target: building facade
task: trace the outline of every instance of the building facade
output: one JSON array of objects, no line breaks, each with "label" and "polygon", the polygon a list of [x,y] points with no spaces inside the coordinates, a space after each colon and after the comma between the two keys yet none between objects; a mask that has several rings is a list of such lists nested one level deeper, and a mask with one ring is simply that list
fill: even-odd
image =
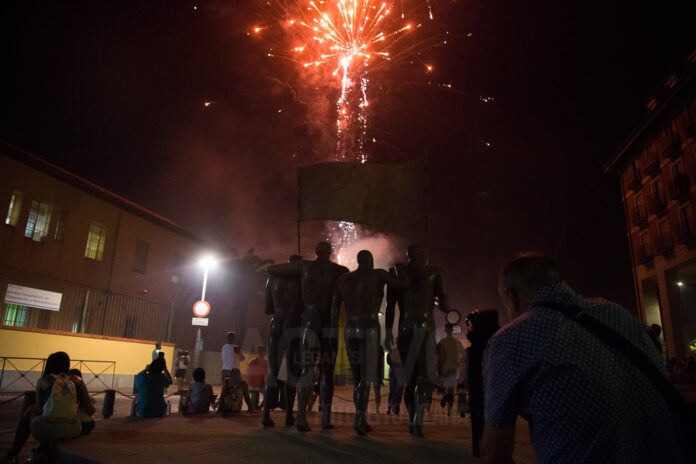
[{"label": "building facade", "polygon": [[[3,222],[0,226],[0,292],[3,327],[46,330],[64,333],[89,334],[153,341],[157,340],[177,342],[183,331],[190,331],[191,317],[190,300],[200,296],[200,271],[195,265],[202,254],[210,249],[210,244],[166,219],[104,189],[14,147],[0,144],[0,197]],[[23,304],[11,296],[11,292],[24,292],[30,297],[45,292],[49,295],[60,295],[59,308],[47,309]]]},{"label": "building facade", "polygon": [[615,172],[619,174],[632,260],[638,305],[641,316],[646,324],[660,324],[669,357],[696,354],[696,102],[696,51],[689,58],[681,71],[667,79],[662,93],[648,103],[646,117],[604,167],[604,172]]}]

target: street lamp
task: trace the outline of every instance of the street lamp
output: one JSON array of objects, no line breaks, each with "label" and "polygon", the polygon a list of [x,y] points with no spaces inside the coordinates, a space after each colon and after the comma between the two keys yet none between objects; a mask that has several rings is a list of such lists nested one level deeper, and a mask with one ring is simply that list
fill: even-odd
[{"label": "street lamp", "polygon": [[211,255],[207,255],[199,260],[199,264],[204,270],[201,301],[205,301],[208,273],[209,269],[217,265],[217,261],[215,257]]},{"label": "street lamp", "polygon": [[[217,264],[217,259],[211,255],[206,255],[199,260],[199,264],[203,269],[203,280],[201,298],[201,302],[205,302],[208,275],[209,269],[215,267]],[[201,329],[199,325],[197,329],[193,360],[194,366],[199,367],[200,348],[201,338]]]}]

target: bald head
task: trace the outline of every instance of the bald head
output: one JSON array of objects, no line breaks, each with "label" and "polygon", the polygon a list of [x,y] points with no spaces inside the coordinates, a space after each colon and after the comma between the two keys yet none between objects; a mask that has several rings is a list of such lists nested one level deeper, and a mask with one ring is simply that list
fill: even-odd
[{"label": "bald head", "polygon": [[541,253],[529,252],[520,254],[504,263],[500,271],[499,291],[505,306],[512,312],[511,317],[526,310],[534,295],[543,287],[560,281],[560,277],[555,263],[548,257]]}]

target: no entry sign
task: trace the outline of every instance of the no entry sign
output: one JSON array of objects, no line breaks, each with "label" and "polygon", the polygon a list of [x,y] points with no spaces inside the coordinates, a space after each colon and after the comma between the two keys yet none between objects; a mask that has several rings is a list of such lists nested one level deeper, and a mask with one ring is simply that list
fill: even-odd
[{"label": "no entry sign", "polygon": [[201,318],[205,318],[210,312],[210,306],[208,302],[203,300],[198,300],[193,306],[193,313],[195,317]]}]

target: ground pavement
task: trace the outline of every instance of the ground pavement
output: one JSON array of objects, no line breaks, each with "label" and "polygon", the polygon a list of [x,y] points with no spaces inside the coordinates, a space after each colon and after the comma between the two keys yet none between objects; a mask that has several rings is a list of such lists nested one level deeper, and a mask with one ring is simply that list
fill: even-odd
[{"label": "ground pavement", "polygon": [[[478,463],[479,459],[471,457],[471,427],[469,419],[453,414],[447,417],[437,398],[433,401],[430,414],[426,417],[424,431],[427,438],[414,438],[407,433],[407,419],[404,408],[399,416],[385,414],[387,386],[382,389],[382,406],[380,415],[375,413],[374,402],[370,402],[368,420],[374,430],[364,437],[357,436],[352,427],[352,387],[336,387],[332,420],[336,428],[330,431],[321,431],[320,414],[315,411],[307,416],[312,432],[300,433],[293,427],[284,426],[284,412],[279,410],[271,414],[277,426],[265,429],[260,425],[260,413],[244,411],[235,416],[223,418],[215,415],[184,417],[176,412],[177,395],[170,397],[173,411],[170,416],[160,419],[139,419],[130,417],[131,399],[117,395],[114,416],[106,421],[100,417],[103,395],[96,395],[97,404],[96,427],[90,435],[59,444],[59,463],[92,463],[114,464],[143,462],[148,464],[171,463],[201,464],[206,463],[243,463],[247,464],[275,462],[330,463],[382,462],[397,463],[455,463]],[[21,399],[0,405],[0,457],[5,455],[11,443],[22,403]],[[515,460],[521,464],[532,462],[527,423],[520,421],[517,428]],[[31,438],[21,456],[23,460],[37,444]],[[1,403],[12,396],[0,396]]]}]

